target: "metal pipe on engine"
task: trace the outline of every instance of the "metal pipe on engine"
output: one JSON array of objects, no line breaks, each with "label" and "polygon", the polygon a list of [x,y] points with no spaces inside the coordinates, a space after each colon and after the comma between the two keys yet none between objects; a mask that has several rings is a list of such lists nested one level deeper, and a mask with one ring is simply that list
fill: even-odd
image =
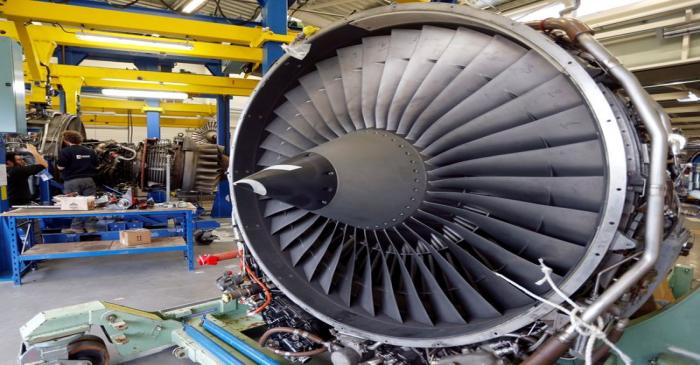
[{"label": "metal pipe on engine", "polygon": [[[627,69],[592,36],[593,31],[580,21],[569,18],[548,19],[538,22],[529,24],[533,27],[544,31],[559,30],[566,32],[572,42],[577,42],[601,64],[625,89],[638,112],[651,139],[650,164],[648,180],[646,220],[645,227],[645,248],[641,258],[613,284],[585,309],[580,318],[587,323],[593,322],[620,298],[626,292],[646,275],[658,259],[660,246],[663,236],[663,221],[665,206],[666,175],[665,171],[668,149],[668,130],[654,103],[634,75]],[[529,365],[551,364],[566,353],[571,346],[571,342],[577,335],[576,327],[572,323],[559,336],[554,336],[522,363]]]},{"label": "metal pipe on engine", "polygon": [[166,157],[165,170],[165,182],[166,202],[170,202],[171,177],[171,157],[169,153],[167,153],[165,159]]}]

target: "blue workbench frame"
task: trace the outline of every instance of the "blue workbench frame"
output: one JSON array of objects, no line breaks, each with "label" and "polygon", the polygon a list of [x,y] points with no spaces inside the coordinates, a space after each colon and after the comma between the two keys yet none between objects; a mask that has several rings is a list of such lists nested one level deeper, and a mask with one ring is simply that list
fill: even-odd
[{"label": "blue workbench frame", "polygon": [[[26,214],[8,215],[2,216],[2,222],[5,234],[4,238],[10,247],[12,267],[12,279],[15,285],[21,285],[21,280],[23,273],[31,261],[72,258],[106,256],[132,254],[142,254],[181,251],[185,253],[188,271],[194,271],[194,210],[190,208],[174,208],[170,209],[153,211],[143,210],[89,211],[65,211],[62,215],[35,213],[27,212]],[[81,218],[88,217],[109,217],[111,216],[129,217],[134,216],[166,216],[170,218],[182,217],[182,234],[185,239],[185,245],[154,247],[132,247],[116,250],[89,252],[68,252],[26,256],[20,255],[18,241],[17,219]]]}]

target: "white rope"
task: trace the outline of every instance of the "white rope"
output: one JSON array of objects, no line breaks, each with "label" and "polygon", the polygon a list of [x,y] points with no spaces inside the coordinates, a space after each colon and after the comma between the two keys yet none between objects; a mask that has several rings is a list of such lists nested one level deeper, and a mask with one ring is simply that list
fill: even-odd
[{"label": "white rope", "polygon": [[631,365],[633,360],[607,338],[607,334],[603,331],[604,323],[602,318],[598,317],[595,324],[591,324],[584,321],[580,316],[584,309],[568,297],[556,284],[552,278],[552,269],[544,264],[544,260],[539,258],[540,267],[544,277],[534,284],[540,285],[547,283],[555,293],[565,300],[573,309],[568,309],[560,305],[550,301],[532,292],[498,272],[494,272],[494,274],[511,284],[529,296],[568,315],[571,324],[577,333],[582,336],[588,337],[585,350],[585,365],[593,365],[592,356],[596,340],[600,340],[618,355],[625,365]]}]

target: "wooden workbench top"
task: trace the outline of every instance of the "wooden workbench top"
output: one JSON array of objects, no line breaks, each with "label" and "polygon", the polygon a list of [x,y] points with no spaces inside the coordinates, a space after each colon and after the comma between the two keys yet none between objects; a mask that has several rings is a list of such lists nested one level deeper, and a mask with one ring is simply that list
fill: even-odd
[{"label": "wooden workbench top", "polygon": [[136,214],[144,214],[164,212],[181,212],[187,210],[196,211],[196,207],[188,202],[188,206],[183,208],[177,208],[157,207],[145,209],[130,209],[126,210],[118,209],[107,209],[101,208],[85,211],[62,210],[53,208],[21,208],[8,211],[1,214],[0,216],[13,217],[46,216],[53,216],[57,217],[64,216],[72,216],[111,215]]}]

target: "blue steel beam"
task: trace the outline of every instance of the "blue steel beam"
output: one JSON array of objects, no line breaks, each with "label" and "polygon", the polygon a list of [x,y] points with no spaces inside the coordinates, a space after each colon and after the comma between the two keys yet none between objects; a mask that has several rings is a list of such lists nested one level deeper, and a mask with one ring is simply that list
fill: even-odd
[{"label": "blue steel beam", "polygon": [[[287,34],[287,18],[288,6],[287,1],[279,0],[259,0],[259,2],[262,6],[263,26],[268,28],[273,32],[277,34]],[[264,75],[272,66],[284,53],[283,49],[281,47],[282,43],[274,42],[266,42],[263,46],[263,56],[262,71]]]},{"label": "blue steel beam", "polygon": [[[217,144],[224,147],[224,155],[228,155],[230,147],[230,127],[231,123],[230,116],[230,104],[231,98],[228,96],[217,96]],[[228,181],[225,179],[219,182],[218,187],[212,207],[211,214],[212,218],[231,218],[232,206],[229,189]],[[224,75],[220,61],[218,64],[214,63],[205,65],[214,76],[222,76]]]},{"label": "blue steel beam", "polygon": [[[147,110],[146,112],[147,138],[160,139],[160,112]],[[163,68],[170,68],[167,72],[172,71],[172,64],[163,65],[158,61],[150,61],[140,60],[142,61],[134,63],[139,70],[150,71],[163,71]],[[160,106],[160,100],[156,99],[146,99],[146,104],[150,107],[156,108]]]},{"label": "blue steel beam", "polygon": [[[217,144],[224,146],[224,153],[228,155],[230,148],[230,104],[231,98],[228,96],[217,96]],[[232,204],[229,189],[228,179],[222,179],[219,183],[214,202],[212,207],[211,216],[215,218],[227,218],[231,217],[232,209]]]}]

